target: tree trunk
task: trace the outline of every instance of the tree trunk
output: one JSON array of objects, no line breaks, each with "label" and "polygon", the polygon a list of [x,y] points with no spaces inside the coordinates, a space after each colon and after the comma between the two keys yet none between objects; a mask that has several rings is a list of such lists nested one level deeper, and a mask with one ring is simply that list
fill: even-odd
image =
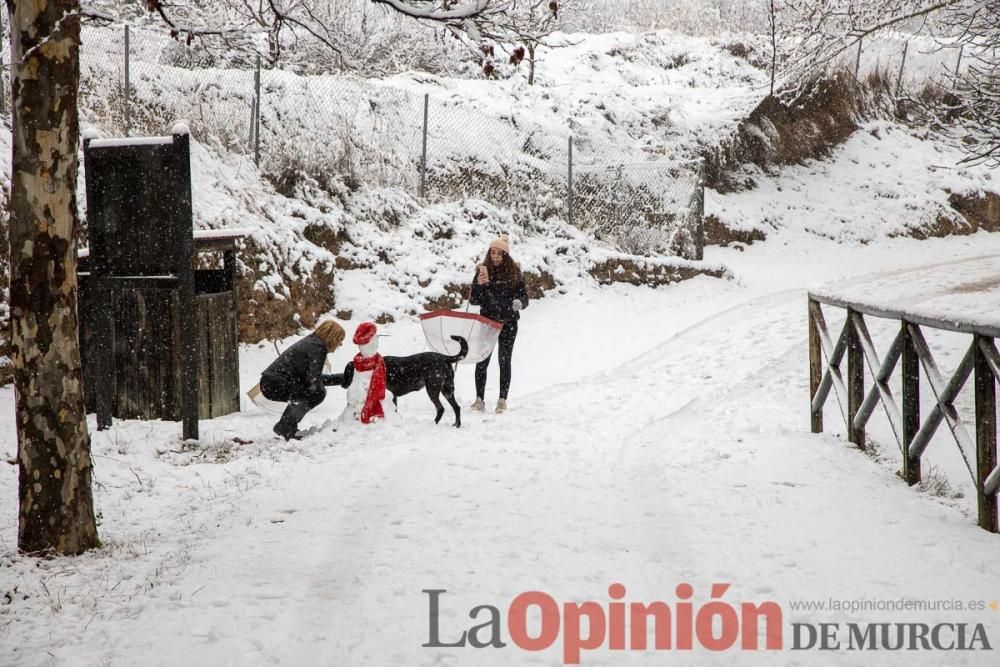
[{"label": "tree trunk", "polygon": [[529,86],[534,85],[535,71],[535,46],[529,42],[527,47],[528,53],[529,67],[528,84]]},{"label": "tree trunk", "polygon": [[7,0],[12,9],[11,34],[13,108],[12,169],[10,209],[11,319],[19,467],[19,550],[28,553],[77,554],[99,545],[92,502],[90,441],[86,422],[78,335],[75,231],[78,225],[76,191],[78,164],[79,0]]},{"label": "tree trunk", "polygon": [[770,0],[769,5],[769,24],[771,43],[770,89],[770,95],[773,96],[774,92],[776,77],[777,47],[777,15],[774,0]]}]

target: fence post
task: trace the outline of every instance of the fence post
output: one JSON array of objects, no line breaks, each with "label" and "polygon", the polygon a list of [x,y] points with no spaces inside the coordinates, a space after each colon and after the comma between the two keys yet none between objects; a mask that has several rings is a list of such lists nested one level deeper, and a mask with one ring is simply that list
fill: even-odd
[{"label": "fence post", "polygon": [[255,107],[254,130],[254,155],[255,163],[259,168],[260,158],[260,128],[261,106],[261,57],[258,53],[256,61],[255,82]]},{"label": "fence post", "polygon": [[572,226],[574,219],[574,199],[573,176],[573,138],[571,134],[568,140],[568,181],[567,204],[568,223]]},{"label": "fence post", "polygon": [[979,526],[991,532],[998,533],[998,511],[996,494],[986,495],[985,484],[997,463],[996,404],[995,379],[981,344],[993,345],[992,339],[978,335],[974,335],[975,365],[974,370],[977,454],[977,486]]},{"label": "fence post", "polygon": [[902,350],[901,355],[902,395],[903,478],[911,487],[921,481],[921,472],[920,457],[910,457],[910,445],[920,429],[920,421],[919,360],[908,324],[904,319],[901,323]]},{"label": "fence post", "polygon": [[904,43],[902,59],[898,74],[897,81],[896,93],[897,97],[901,94],[902,90],[902,79],[904,71],[907,56],[908,52],[909,41]]},{"label": "fence post", "polygon": [[429,94],[424,94],[424,101],[422,137],[421,167],[420,165],[420,186],[419,195],[423,200],[426,196],[427,149],[429,116]]},{"label": "fence post", "polygon": [[863,38],[859,36],[858,43],[858,50],[856,60],[855,72],[854,75],[855,79],[858,79],[860,71],[861,58],[862,54],[863,44]]},{"label": "fence post", "polygon": [[704,259],[705,232],[704,228],[705,206],[705,162],[703,157],[699,164],[698,172],[697,191],[697,213],[695,222],[696,226],[695,232],[696,254],[695,259],[700,260]]},{"label": "fence post", "polygon": [[257,101],[255,98],[251,100],[251,116],[249,126],[248,146],[253,146],[255,134],[255,125],[257,110]]},{"label": "fence post", "polygon": [[[3,68],[2,48],[0,48],[0,114],[5,115],[6,113],[6,87],[3,75]],[[10,43],[3,28],[3,12],[0,10],[0,39],[4,40],[4,43]]]},{"label": "fence post", "polygon": [[813,401],[820,386],[823,368],[821,354],[821,345],[819,327],[814,311],[820,307],[819,303],[810,298],[808,302],[808,326],[810,397],[811,433],[823,433],[823,409],[813,410]]},{"label": "fence post", "polygon": [[854,322],[854,317],[862,315],[848,308],[846,325],[848,329],[848,366],[847,370],[848,376],[848,439],[862,450],[866,450],[865,431],[864,427],[856,428],[853,424],[864,399],[864,359],[859,334]]},{"label": "fence post", "polygon": [[130,29],[129,25],[125,25],[124,40],[124,91],[125,135],[130,136],[130,39]]}]

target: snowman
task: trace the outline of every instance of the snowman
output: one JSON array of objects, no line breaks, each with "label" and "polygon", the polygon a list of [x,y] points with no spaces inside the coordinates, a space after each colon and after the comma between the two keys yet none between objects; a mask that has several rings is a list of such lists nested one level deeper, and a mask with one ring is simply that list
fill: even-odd
[{"label": "snowman", "polygon": [[364,322],[358,326],[352,341],[359,346],[359,353],[353,358],[354,376],[346,394],[346,406],[340,417],[341,422],[352,419],[368,424],[385,417],[392,410],[387,408],[390,402],[386,397],[386,373],[384,361],[378,351],[377,326],[371,322]]}]

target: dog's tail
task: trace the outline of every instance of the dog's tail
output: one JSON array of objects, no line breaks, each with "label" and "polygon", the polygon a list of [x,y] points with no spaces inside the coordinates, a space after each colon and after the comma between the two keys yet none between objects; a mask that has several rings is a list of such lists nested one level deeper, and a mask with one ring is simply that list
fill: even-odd
[{"label": "dog's tail", "polygon": [[448,357],[449,362],[457,362],[463,359],[467,356],[469,349],[468,343],[464,337],[453,335],[450,338],[460,343],[460,351],[456,354]]}]

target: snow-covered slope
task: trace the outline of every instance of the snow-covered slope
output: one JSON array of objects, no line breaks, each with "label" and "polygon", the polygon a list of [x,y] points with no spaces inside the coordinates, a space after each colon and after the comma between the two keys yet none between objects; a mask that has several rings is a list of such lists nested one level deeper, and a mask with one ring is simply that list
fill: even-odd
[{"label": "snow-covered slope", "polygon": [[[139,132],[162,132],[176,117],[186,117],[192,126],[195,223],[198,228],[238,227],[251,230],[252,251],[241,258],[253,307],[282,313],[277,327],[272,316],[245,323],[244,334],[248,339],[292,333],[296,326],[287,300],[309,298],[301,307],[306,325],[326,309],[388,320],[421,311],[429,304],[460,301],[460,288],[489,240],[500,232],[511,236],[522,268],[565,291],[593,284],[592,268],[622,254],[568,225],[564,218],[559,179],[564,178],[567,136],[575,135],[575,166],[655,160],[677,165],[724,138],[761,97],[762,73],[706,40],[669,33],[555,36],[553,42],[563,47],[541,49],[537,85],[528,87],[522,72],[501,81],[449,79],[423,74],[401,75],[385,81],[366,81],[348,77],[301,77],[281,71],[263,71],[262,165],[255,168],[246,151],[247,109],[253,95],[251,72],[232,70],[189,70],[169,65],[176,47],[160,37],[134,30],[132,76],[137,104],[132,120]],[[559,172],[544,196],[553,200],[544,216],[505,210],[504,202],[452,201],[436,192],[430,205],[417,200],[415,162],[420,145],[422,94],[431,94],[429,157],[432,171],[461,167],[476,178],[511,178],[510,170],[529,169],[518,177],[531,179],[536,170]],[[119,29],[93,28],[84,32],[83,99],[86,120],[108,136],[122,131],[116,85],[121,73]],[[682,261],[657,258],[642,261],[661,266],[693,266]],[[308,286],[329,284],[333,275],[333,294],[322,294]],[[613,182],[604,196],[614,198]]]},{"label": "snow-covered slope", "polygon": [[672,161],[698,157],[705,147],[719,144],[765,95],[766,74],[709,40],[664,31],[641,34],[615,33],[598,35],[558,34],[550,38],[554,48],[540,48],[536,85],[530,87],[522,75],[499,81],[471,81],[421,75],[398,75],[387,82],[418,93],[430,92],[436,100],[492,118],[517,121],[518,126],[538,126],[561,139],[562,146],[571,132],[583,148],[578,158],[605,161],[630,156],[632,161],[662,157]]},{"label": "snow-covered slope", "polygon": [[960,150],[931,133],[913,129],[888,121],[873,121],[867,123],[828,156],[755,177],[755,187],[743,192],[707,195],[706,211],[733,229],[756,229],[770,232],[776,229],[789,229],[849,243],[864,243],[891,236],[928,234],[937,229],[944,233],[973,229],[949,201],[952,195],[980,196],[987,192],[1000,193],[1000,174],[986,167],[959,164],[966,156]]}]

